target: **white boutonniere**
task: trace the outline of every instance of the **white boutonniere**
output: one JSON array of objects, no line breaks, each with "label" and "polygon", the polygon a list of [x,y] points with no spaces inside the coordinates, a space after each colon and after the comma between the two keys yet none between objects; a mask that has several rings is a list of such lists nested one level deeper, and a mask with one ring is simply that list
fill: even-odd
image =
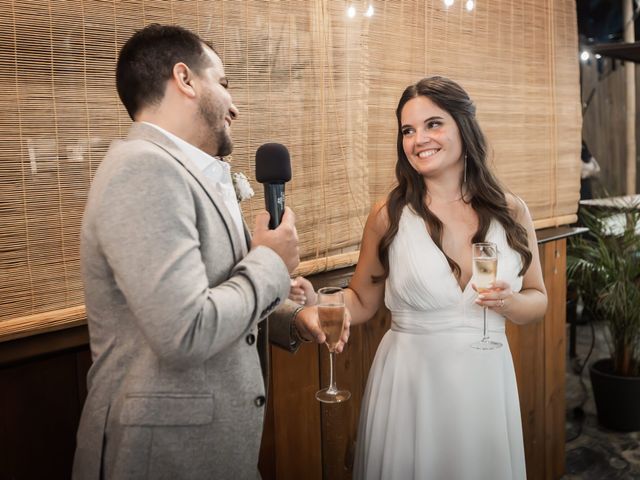
[{"label": "white boutonniere", "polygon": [[238,202],[251,198],[255,193],[251,186],[247,177],[243,173],[237,172],[231,173],[231,175],[234,188]]}]

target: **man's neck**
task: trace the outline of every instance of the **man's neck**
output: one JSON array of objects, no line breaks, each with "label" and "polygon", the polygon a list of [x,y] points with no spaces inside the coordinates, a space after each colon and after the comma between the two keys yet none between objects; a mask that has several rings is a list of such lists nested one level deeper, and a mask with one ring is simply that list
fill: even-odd
[{"label": "man's neck", "polygon": [[159,112],[154,114],[149,112],[144,111],[135,116],[135,121],[149,123],[159,127],[166,131],[199,148],[200,148],[195,139],[192,131],[186,128],[189,122],[183,121],[179,121],[176,116],[166,115]]}]

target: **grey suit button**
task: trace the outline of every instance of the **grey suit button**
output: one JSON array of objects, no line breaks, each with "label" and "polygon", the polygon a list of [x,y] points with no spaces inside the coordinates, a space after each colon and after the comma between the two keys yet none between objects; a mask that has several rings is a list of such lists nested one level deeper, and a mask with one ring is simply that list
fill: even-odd
[{"label": "grey suit button", "polygon": [[255,342],[255,335],[253,334],[248,334],[246,337],[246,341],[249,345],[253,345]]},{"label": "grey suit button", "polygon": [[256,397],[256,399],[254,401],[255,405],[258,407],[262,407],[266,403],[266,399],[263,395]]}]

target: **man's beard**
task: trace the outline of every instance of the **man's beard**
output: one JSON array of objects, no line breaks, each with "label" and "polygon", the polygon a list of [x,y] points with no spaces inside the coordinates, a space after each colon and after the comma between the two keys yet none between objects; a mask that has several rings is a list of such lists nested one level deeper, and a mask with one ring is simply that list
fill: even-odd
[{"label": "man's beard", "polygon": [[230,136],[226,130],[226,122],[223,117],[221,120],[219,114],[222,109],[221,105],[214,101],[211,94],[206,94],[199,103],[199,112],[209,129],[215,139],[215,143],[217,146],[217,151],[212,155],[222,157],[230,154],[233,149],[233,142]]},{"label": "man's beard", "polygon": [[224,157],[232,153],[233,149],[233,142],[231,138],[227,133],[224,127],[216,132],[217,139],[218,145],[218,151],[216,156]]}]

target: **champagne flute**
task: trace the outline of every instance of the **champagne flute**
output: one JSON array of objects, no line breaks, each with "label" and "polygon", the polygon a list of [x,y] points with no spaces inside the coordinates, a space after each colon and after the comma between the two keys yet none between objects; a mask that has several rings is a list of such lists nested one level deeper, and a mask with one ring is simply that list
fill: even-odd
[{"label": "champagne flute", "polygon": [[344,326],[345,314],[344,291],[338,287],[326,287],[318,290],[318,314],[321,327],[326,336],[326,344],[329,350],[330,368],[330,381],[329,387],[319,390],[315,396],[317,400],[326,403],[339,403],[348,400],[352,394],[346,390],[338,390],[336,386],[334,366],[335,362],[336,347],[339,343]]},{"label": "champagne flute", "polygon": [[[497,267],[497,247],[494,243],[486,242],[481,243],[476,243],[472,244],[473,254],[473,280],[479,293],[489,291],[496,279]],[[483,339],[472,344],[471,347],[482,350],[490,350],[500,348],[503,344],[492,340],[488,337],[487,324],[487,307],[483,307]]]}]

